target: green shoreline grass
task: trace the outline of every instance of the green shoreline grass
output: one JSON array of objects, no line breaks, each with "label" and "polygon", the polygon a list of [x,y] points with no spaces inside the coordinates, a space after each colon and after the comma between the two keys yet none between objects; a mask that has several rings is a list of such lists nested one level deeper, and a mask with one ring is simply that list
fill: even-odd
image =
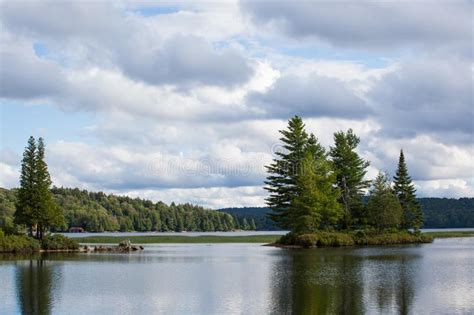
[{"label": "green shoreline grass", "polygon": [[427,232],[423,234],[429,235],[435,238],[444,238],[463,237],[474,237],[474,231],[445,231],[447,232],[442,231],[439,231],[435,232]]},{"label": "green shoreline grass", "polygon": [[[145,244],[182,243],[186,244],[209,243],[274,243],[283,235],[264,235],[242,236],[215,236],[211,235],[207,236],[198,236],[164,235],[162,236],[94,236],[75,238],[74,239],[80,243],[87,243],[94,244],[98,243],[107,244],[116,244],[125,239],[129,239],[132,243],[139,244]],[[474,237],[474,231],[455,231],[453,232],[428,232],[424,234],[437,238],[460,237]]]},{"label": "green shoreline grass", "polygon": [[264,235],[242,236],[216,236],[212,235],[196,236],[183,236],[166,235],[162,236],[92,236],[80,238],[73,238],[80,243],[93,243],[114,244],[118,243],[122,240],[127,239],[136,244],[148,244],[171,243],[187,243],[185,244],[194,243],[273,243],[282,236],[280,235]]}]

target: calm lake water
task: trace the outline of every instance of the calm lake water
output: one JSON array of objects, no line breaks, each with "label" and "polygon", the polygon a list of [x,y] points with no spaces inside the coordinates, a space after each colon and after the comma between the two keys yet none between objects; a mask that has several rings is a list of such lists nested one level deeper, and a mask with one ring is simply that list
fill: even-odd
[{"label": "calm lake water", "polygon": [[0,314],[32,313],[43,314],[215,314],[362,314],[474,314],[474,238],[454,238],[450,239],[438,239],[432,244],[406,246],[334,249],[292,250],[261,246],[257,244],[207,244],[147,245],[143,253],[123,254],[52,254],[22,257],[8,255],[0,256]]},{"label": "calm lake water", "polygon": [[[264,235],[283,235],[289,232],[287,231],[233,231],[231,232],[183,232],[179,233],[175,232],[110,232],[92,233],[88,232],[82,233],[57,233],[66,235],[71,238],[79,237],[100,236],[120,236],[124,237],[131,236],[165,236],[169,235],[176,236],[191,236],[189,237],[198,236],[210,235],[219,236],[241,236]],[[450,228],[446,229],[421,229],[422,232],[452,231],[474,231],[474,228]]]}]

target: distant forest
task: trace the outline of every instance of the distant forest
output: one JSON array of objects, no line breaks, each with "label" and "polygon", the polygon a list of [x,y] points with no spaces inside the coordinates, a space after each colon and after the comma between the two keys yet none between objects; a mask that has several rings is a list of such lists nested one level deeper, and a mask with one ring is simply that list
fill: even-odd
[{"label": "distant forest", "polygon": [[[51,190],[57,202],[64,212],[66,224],[61,230],[66,230],[71,227],[82,227],[89,232],[116,231],[226,231],[239,229],[244,230],[278,230],[271,219],[266,216],[272,210],[264,207],[242,208],[228,208],[215,211],[191,204],[173,204],[168,205],[162,202],[154,202],[147,200],[106,194],[102,192],[89,192],[85,190],[55,187]],[[449,199],[445,198],[419,198],[424,214],[424,228],[451,228],[474,227],[474,198]],[[16,190],[9,190],[0,188],[0,227],[7,229],[13,227],[13,214],[15,210]]]},{"label": "distant forest", "polygon": [[[462,198],[458,199],[440,198],[416,198],[421,205],[424,215],[424,223],[423,228],[474,228],[474,198]],[[254,219],[257,230],[278,230],[273,221],[266,214],[271,213],[271,209],[266,207],[245,207],[243,208],[232,208],[220,209],[219,211],[231,214],[232,216],[240,219],[245,218],[248,220]]]},{"label": "distant forest", "polygon": [[[106,194],[102,192],[89,192],[85,190],[53,187],[51,191],[58,206],[64,213],[66,224],[58,230],[66,231],[71,227],[81,227],[90,232],[115,231],[174,231],[178,232],[185,231],[229,231],[238,229],[247,230],[256,230],[255,221],[242,218],[236,219],[230,214],[206,209],[202,207],[190,204],[178,204],[172,203],[168,205],[162,202],[154,202],[147,200]],[[0,188],[0,227],[6,231],[14,229],[13,218],[17,196],[17,189],[9,190]]]}]

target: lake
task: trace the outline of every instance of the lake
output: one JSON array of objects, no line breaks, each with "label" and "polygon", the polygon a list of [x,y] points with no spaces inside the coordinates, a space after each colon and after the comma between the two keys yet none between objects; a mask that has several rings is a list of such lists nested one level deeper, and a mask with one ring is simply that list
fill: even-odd
[{"label": "lake", "polygon": [[293,250],[262,246],[258,244],[175,244],[145,245],[145,252],[128,254],[49,254],[30,256],[0,255],[0,314],[32,313],[45,314],[120,314],[316,314],[338,313],[401,314],[465,314],[474,312],[474,238],[454,238],[450,239],[437,239],[431,244],[405,246]]},{"label": "lake", "polygon": [[[265,235],[283,235],[288,233],[290,231],[276,230],[271,231],[238,231],[216,232],[99,232],[95,233],[91,232],[77,233],[56,233],[65,235],[71,238],[81,237],[98,236],[120,236],[124,237],[133,236],[188,236],[192,237],[197,236],[206,236],[210,235],[217,236],[242,236]],[[446,228],[444,229],[421,229],[422,232],[437,232],[444,231],[442,232],[455,231],[474,231],[474,228]]]}]

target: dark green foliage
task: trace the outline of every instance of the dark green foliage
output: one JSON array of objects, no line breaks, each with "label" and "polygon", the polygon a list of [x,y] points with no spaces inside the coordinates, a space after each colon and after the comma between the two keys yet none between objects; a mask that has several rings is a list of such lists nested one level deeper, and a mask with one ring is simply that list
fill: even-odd
[{"label": "dark green foliage", "polygon": [[68,228],[73,226],[82,227],[87,231],[93,232],[112,231],[227,231],[235,229],[235,223],[233,218],[230,214],[209,210],[202,207],[189,204],[175,204],[167,205],[161,202],[154,203],[148,200],[112,195],[107,195],[101,192],[88,192],[84,190],[54,187],[52,191],[59,206],[64,211]]},{"label": "dark green foliage", "polygon": [[49,235],[45,237],[41,240],[41,246],[43,249],[50,250],[77,250],[79,247],[79,243],[76,241],[63,235],[59,234],[54,234],[56,235]]},{"label": "dark green foliage", "polygon": [[289,120],[288,126],[286,130],[279,130],[282,135],[280,140],[283,144],[283,151],[274,152],[277,156],[271,165],[267,166],[267,171],[269,174],[265,183],[265,189],[270,193],[266,203],[274,210],[270,215],[277,225],[283,228],[290,228],[289,214],[291,203],[298,191],[297,178],[300,172],[301,162],[308,147],[308,138],[303,121],[300,117],[296,116]]},{"label": "dark green foliage", "polygon": [[220,209],[217,211],[231,214],[237,224],[235,229],[242,229],[240,222],[245,218],[249,220],[253,219],[256,225],[257,230],[281,230],[271,219],[269,214],[273,211],[269,208],[265,207],[244,207],[240,208],[228,208]]},{"label": "dark green foliage", "polygon": [[411,233],[407,231],[397,231],[380,233],[368,230],[370,231],[344,232],[334,232],[322,231],[306,234],[289,233],[281,237],[277,242],[277,244],[293,246],[310,247],[334,247],[360,245],[388,245],[401,244],[424,243],[429,243],[433,241],[433,237],[419,233]]},{"label": "dark green foliage", "polygon": [[424,221],[423,228],[474,228],[474,198],[462,198],[458,199],[440,198],[418,198],[417,200],[423,209]]},{"label": "dark green foliage", "polygon": [[407,231],[392,231],[394,232],[376,233],[378,232],[368,233],[366,235],[362,236],[356,234],[354,235],[355,241],[357,245],[384,245],[407,244],[426,243],[430,243],[434,240],[432,236],[419,233],[411,233]]},{"label": "dark green foliage", "polygon": [[[418,203],[422,206],[424,217],[424,223],[423,228],[474,228],[474,198],[461,198],[457,199],[451,198],[417,198]],[[254,219],[257,226],[257,230],[279,230],[280,228],[274,225],[273,221],[268,218],[268,213],[272,212],[272,209],[267,207],[245,207],[241,208],[227,208],[218,210],[230,214],[240,220],[245,217]]]},{"label": "dark green foliage", "polygon": [[283,236],[279,239],[277,243],[283,245],[287,245],[307,247],[329,247],[348,246],[355,245],[355,241],[351,235],[347,233],[334,232],[322,231],[317,232],[305,234],[289,233]]},{"label": "dark green foliage", "polygon": [[402,226],[405,228],[413,228],[416,230],[420,228],[423,224],[423,213],[419,204],[416,199],[416,190],[409,175],[403,152],[401,149],[398,166],[394,180],[394,189],[402,208],[403,212]]},{"label": "dark green foliage", "polygon": [[27,237],[26,235],[5,235],[1,229],[0,231],[0,252],[30,252],[34,251],[39,250],[40,244],[37,240],[31,237]]},{"label": "dark green foliage", "polygon": [[324,154],[315,156],[312,151],[308,150],[305,157],[302,162],[301,173],[297,179],[297,184],[299,188],[297,195],[293,198],[289,215],[291,224],[290,225],[291,230],[298,233],[304,233],[313,232],[321,228],[329,228],[335,226],[341,216],[341,208],[338,202],[339,192],[333,185],[335,179],[335,175],[332,171],[329,163],[325,158]]},{"label": "dark green foliage", "polygon": [[24,225],[28,227],[30,235],[32,234],[33,226],[37,224],[37,222],[34,217],[35,209],[37,202],[38,193],[37,193],[35,176],[36,168],[36,140],[31,136],[28,140],[28,144],[24,151],[21,165],[20,186],[17,197],[16,210],[14,214],[14,220],[15,224]]},{"label": "dark green foliage", "polygon": [[45,147],[43,139],[39,137],[36,155],[36,168],[35,177],[37,197],[37,202],[34,213],[34,217],[37,223],[37,233],[40,233],[38,238],[42,239],[44,235],[52,226],[57,227],[65,226],[64,216],[62,210],[57,205],[50,190],[51,182],[50,176],[45,159]]},{"label": "dark green foliage", "polygon": [[371,190],[367,208],[368,221],[370,225],[374,227],[380,231],[387,228],[396,228],[401,224],[402,218],[402,210],[399,202],[391,186],[388,175],[381,173],[380,172],[374,182]]},{"label": "dark green foliage", "polygon": [[[189,204],[183,204],[177,205],[173,203],[169,206],[161,202],[154,203],[148,200],[111,195],[107,195],[101,192],[96,193],[83,190],[52,187],[51,192],[58,207],[65,215],[65,226],[52,229],[56,231],[66,231],[71,227],[81,227],[90,232],[117,231],[176,231],[180,230],[185,231],[228,231],[237,229],[235,220],[232,215],[218,211],[209,210],[202,207]],[[0,224],[8,224],[13,221],[12,217],[15,207],[16,194],[18,190],[8,190],[0,188]],[[17,229],[13,224],[12,229]],[[3,225],[0,226],[6,231]]]},{"label": "dark green foliage", "polygon": [[330,148],[330,155],[337,178],[336,182],[341,192],[341,196],[340,201],[343,207],[344,213],[342,223],[342,228],[349,228],[355,225],[364,225],[365,214],[364,213],[364,206],[362,202],[362,198],[364,194],[364,190],[369,186],[369,181],[364,179],[369,163],[361,158],[356,151],[360,140],[353,132],[351,128],[347,132],[339,131],[334,134],[334,146]]},{"label": "dark green foliage", "polygon": [[21,168],[20,187],[18,192],[14,222],[19,225],[25,225],[28,229],[31,236],[34,228],[36,231],[36,237],[42,239],[45,233],[53,226],[59,227],[64,225],[64,218],[62,212],[55,203],[50,191],[51,181],[46,162],[45,161],[45,147],[43,139],[39,138],[37,146],[34,137],[30,137],[24,152]]},{"label": "dark green foliage", "polygon": [[4,188],[0,188],[0,228],[7,234],[17,234],[18,230],[17,231],[18,226],[14,222],[15,205],[17,202],[17,191],[2,189]]},{"label": "dark green foliage", "polygon": [[254,219],[252,219],[251,218],[250,223],[249,229],[253,231],[256,230],[256,225]]}]

